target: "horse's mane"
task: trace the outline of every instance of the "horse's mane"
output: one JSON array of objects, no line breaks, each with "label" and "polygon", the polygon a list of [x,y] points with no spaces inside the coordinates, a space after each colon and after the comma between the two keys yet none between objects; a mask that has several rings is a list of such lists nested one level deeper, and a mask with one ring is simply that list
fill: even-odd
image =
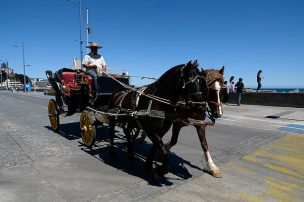
[{"label": "horse's mane", "polygon": [[204,70],[206,73],[206,79],[208,83],[213,81],[215,80],[219,80],[223,82],[224,82],[224,78],[223,78],[222,74],[220,74],[218,70],[212,69],[208,69]]},{"label": "horse's mane", "polygon": [[180,65],[175,66],[165,72],[158,80],[158,81],[162,81],[162,80],[167,78],[169,76],[167,75],[173,74],[171,73],[177,70],[175,69],[182,68],[180,67],[184,66],[184,64],[180,64]]},{"label": "horse's mane", "polygon": [[163,75],[159,77],[159,79],[149,85],[149,86],[153,86],[160,82],[164,81],[163,80],[168,78],[168,76],[174,72],[179,68],[183,67],[184,65],[185,64],[181,64],[176,66],[175,66],[171,68],[164,73],[163,74]]}]

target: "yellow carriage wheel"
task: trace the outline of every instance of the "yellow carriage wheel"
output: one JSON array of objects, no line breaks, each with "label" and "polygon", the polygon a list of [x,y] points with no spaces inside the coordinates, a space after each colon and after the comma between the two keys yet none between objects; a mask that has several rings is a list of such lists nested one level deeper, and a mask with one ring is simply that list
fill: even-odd
[{"label": "yellow carriage wheel", "polygon": [[96,130],[94,124],[93,118],[91,114],[86,110],[82,112],[80,118],[80,122],[81,134],[82,140],[84,144],[87,148],[92,148],[93,144],[94,145],[96,138]]},{"label": "yellow carriage wheel", "polygon": [[56,102],[54,99],[50,99],[52,100],[49,100],[48,107],[48,114],[50,122],[52,128],[56,133],[59,129],[59,113]]}]

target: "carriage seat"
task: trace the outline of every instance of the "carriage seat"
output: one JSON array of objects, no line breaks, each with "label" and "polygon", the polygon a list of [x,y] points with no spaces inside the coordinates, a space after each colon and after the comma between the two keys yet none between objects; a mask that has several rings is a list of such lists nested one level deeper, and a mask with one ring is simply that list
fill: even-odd
[{"label": "carriage seat", "polygon": [[65,68],[61,68],[63,69],[58,70],[55,74],[57,80],[62,81],[66,84],[67,84],[76,78],[75,77],[76,72],[80,72],[80,74],[84,74],[84,71],[82,70],[77,70]]}]

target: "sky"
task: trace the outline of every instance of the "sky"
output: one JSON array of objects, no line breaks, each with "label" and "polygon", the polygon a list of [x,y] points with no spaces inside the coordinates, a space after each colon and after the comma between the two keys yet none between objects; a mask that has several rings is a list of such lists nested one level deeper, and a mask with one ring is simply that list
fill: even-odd
[{"label": "sky", "polygon": [[[45,70],[55,71],[64,67],[71,67],[74,58],[80,58],[80,30],[82,30],[82,40],[86,40],[85,20],[87,7],[89,11],[89,23],[92,30],[88,40],[96,42],[104,47],[98,51],[104,57],[108,66],[128,70],[130,76],[159,77],[166,71],[172,67],[193,60],[197,60],[203,69],[213,68],[218,69],[225,65],[225,80],[229,80],[230,76],[235,76],[237,81],[241,76],[246,87],[257,87],[256,76],[259,69],[263,69],[263,77],[262,84],[264,88],[277,87],[304,88],[304,0],[298,0],[82,0],[82,29],[80,29],[79,10],[79,0],[0,0],[0,62],[7,60],[10,67],[14,69],[15,73],[23,73],[22,42],[24,43],[25,65],[31,65],[26,67],[26,74],[32,78],[45,78]],[[133,85],[140,86],[154,81],[134,77],[131,81]],[[83,50],[84,54],[88,51],[83,44]]]}]

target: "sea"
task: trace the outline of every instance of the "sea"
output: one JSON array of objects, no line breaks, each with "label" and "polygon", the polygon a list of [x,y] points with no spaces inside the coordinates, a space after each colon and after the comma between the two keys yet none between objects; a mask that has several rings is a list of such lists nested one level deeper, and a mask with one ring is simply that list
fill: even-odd
[{"label": "sea", "polygon": [[[304,93],[304,88],[263,88],[259,91],[264,92],[282,93]],[[255,88],[250,88],[250,91],[255,92],[256,90],[256,88],[254,89]]]}]

